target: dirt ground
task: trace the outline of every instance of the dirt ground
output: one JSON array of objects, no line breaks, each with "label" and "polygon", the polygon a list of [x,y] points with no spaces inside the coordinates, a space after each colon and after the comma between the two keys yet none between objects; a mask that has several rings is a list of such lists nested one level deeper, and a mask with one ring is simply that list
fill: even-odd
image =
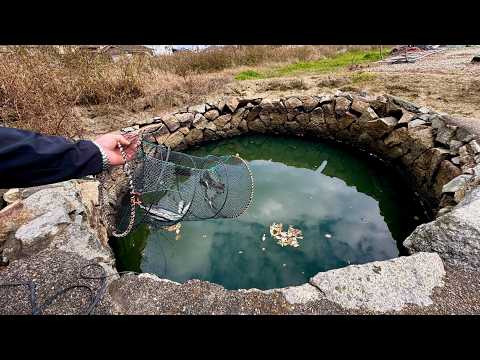
[{"label": "dirt ground", "polygon": [[[413,63],[388,65],[379,63],[371,63],[333,73],[321,74],[302,74],[291,77],[272,78],[268,79],[240,81],[232,80],[236,71],[230,71],[231,80],[208,96],[212,99],[223,95],[244,96],[282,96],[304,94],[332,93],[339,89],[344,91],[365,92],[372,94],[381,94],[388,93],[440,112],[444,112],[453,116],[480,120],[480,64],[471,64],[473,56],[480,53],[480,46],[464,48],[450,48],[423,58]],[[161,109],[154,107],[140,111],[113,106],[108,107],[76,108],[84,127],[88,138],[110,131],[114,131],[165,113],[176,110],[175,108]],[[149,99],[138,99],[140,103]]]}]

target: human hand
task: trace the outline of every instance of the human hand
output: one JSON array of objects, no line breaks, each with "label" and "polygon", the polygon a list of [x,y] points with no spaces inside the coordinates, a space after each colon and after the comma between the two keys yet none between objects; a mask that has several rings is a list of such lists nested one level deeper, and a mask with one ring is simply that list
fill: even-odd
[{"label": "human hand", "polygon": [[123,165],[125,162],[119,149],[118,144],[119,142],[123,147],[128,161],[134,158],[135,154],[137,150],[137,141],[138,135],[134,134],[129,134],[123,135],[112,133],[108,133],[98,137],[94,140],[98,145],[102,147],[108,159],[111,166]]}]

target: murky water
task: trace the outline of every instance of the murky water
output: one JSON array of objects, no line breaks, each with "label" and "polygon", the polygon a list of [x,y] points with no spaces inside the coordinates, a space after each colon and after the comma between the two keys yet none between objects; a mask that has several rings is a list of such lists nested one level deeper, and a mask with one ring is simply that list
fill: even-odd
[{"label": "murky water", "polygon": [[[220,284],[228,289],[249,288],[267,289],[302,284],[319,271],[397,257],[403,241],[419,223],[425,221],[422,208],[407,186],[400,181],[397,173],[377,160],[341,147],[297,138],[282,138],[257,135],[230,139],[210,144],[188,152],[198,156],[210,154],[238,154],[248,161],[255,178],[255,195],[253,203],[245,215],[237,219],[183,222],[179,238],[175,240],[175,233],[163,231],[151,232],[144,225],[125,238],[113,240],[118,269],[154,273],[162,277],[181,282],[191,279],[202,279]],[[303,231],[304,239],[299,239],[299,247],[281,247],[270,235],[269,227],[273,222],[284,224],[285,231],[289,224]]]}]

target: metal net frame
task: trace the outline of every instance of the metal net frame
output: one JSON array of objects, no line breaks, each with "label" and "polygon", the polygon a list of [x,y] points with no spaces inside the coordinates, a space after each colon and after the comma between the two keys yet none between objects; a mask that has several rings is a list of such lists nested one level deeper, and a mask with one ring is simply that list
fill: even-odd
[{"label": "metal net frame", "polygon": [[[198,221],[222,218],[235,218],[245,213],[253,200],[254,184],[253,175],[247,163],[241,157],[232,155],[220,156],[209,155],[204,157],[199,157],[173,151],[168,146],[156,144],[153,133],[139,135],[138,151],[135,158],[124,165],[123,172],[115,168],[108,175],[111,179],[102,178],[101,183],[101,199],[103,203],[105,219],[114,237],[123,237],[139,225],[145,223],[154,228],[162,228],[174,225],[182,221]],[[123,148],[119,146],[124,156]]]}]

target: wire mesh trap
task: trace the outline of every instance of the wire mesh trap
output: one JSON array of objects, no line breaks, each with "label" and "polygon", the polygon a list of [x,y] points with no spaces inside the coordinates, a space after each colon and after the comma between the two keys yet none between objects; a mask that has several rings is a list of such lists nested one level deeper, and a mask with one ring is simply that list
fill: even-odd
[{"label": "wire mesh trap", "polygon": [[237,156],[211,156],[199,157],[173,151],[169,147],[152,142],[152,134],[140,136],[138,151],[134,160],[127,162],[123,169],[114,169],[107,175],[110,179],[102,178],[100,187],[103,211],[113,236],[120,237],[125,236],[134,228],[144,222],[154,229],[173,225],[183,221],[196,221],[223,218],[234,218],[240,216],[248,209],[253,197],[254,180],[250,168],[244,160]]}]

